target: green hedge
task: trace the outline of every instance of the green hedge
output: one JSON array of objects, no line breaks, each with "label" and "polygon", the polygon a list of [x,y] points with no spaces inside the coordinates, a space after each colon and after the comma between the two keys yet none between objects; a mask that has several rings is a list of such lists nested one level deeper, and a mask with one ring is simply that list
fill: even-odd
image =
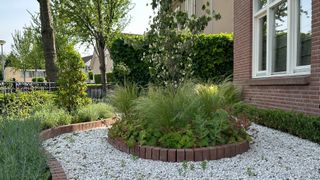
[{"label": "green hedge", "polygon": [[[149,67],[150,65],[148,63],[141,61],[143,54],[147,52],[147,47],[144,43],[144,36],[128,35],[124,35],[114,41],[110,49],[111,57],[114,63],[114,72],[113,70],[115,81],[122,84],[125,78],[127,81],[134,82],[140,85],[147,85],[150,80]],[[128,69],[129,73],[128,75],[123,75],[123,72],[121,72],[121,68],[116,67],[121,64],[125,64]]]},{"label": "green hedge", "polygon": [[208,35],[202,34],[197,36],[196,37],[194,51],[195,55],[192,59],[193,63],[194,78],[196,78],[202,81],[206,81],[211,80],[215,81],[218,80],[222,80],[229,76],[231,76],[233,72],[233,34],[210,34]]},{"label": "green hedge", "polygon": [[32,78],[32,82],[44,82],[46,80],[44,78],[40,77],[36,78]]},{"label": "green hedge", "polygon": [[[109,83],[113,83],[114,82],[114,78],[113,73],[106,73],[107,81]],[[101,74],[95,74],[94,76],[95,84],[102,84],[101,78]]]},{"label": "green hedge", "polygon": [[[194,44],[194,55],[192,59],[193,63],[194,79],[198,79],[205,82],[212,79],[214,81],[224,79],[232,74],[233,70],[233,34],[209,34],[211,35],[202,34],[196,36]],[[117,66],[121,64],[125,64],[130,72],[126,77],[127,80],[137,84],[144,85],[151,81],[149,71],[150,63],[141,61],[144,53],[147,53],[148,47],[144,41],[143,36],[124,35],[114,41],[110,50],[111,56],[114,62],[114,74],[116,82],[123,82],[125,78],[123,74],[118,70]],[[187,36],[182,38],[188,38]]]},{"label": "green hedge", "polygon": [[301,138],[307,139],[320,144],[320,117],[307,115],[303,113],[295,112],[290,112],[282,110],[276,109],[261,109],[254,106],[248,105],[240,104],[236,106],[236,108],[238,113],[243,113],[250,120],[258,124],[262,125],[292,134]]}]

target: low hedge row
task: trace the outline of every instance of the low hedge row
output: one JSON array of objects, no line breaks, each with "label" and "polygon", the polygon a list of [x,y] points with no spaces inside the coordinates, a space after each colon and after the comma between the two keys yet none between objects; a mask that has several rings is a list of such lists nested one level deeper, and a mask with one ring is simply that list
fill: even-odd
[{"label": "low hedge row", "polygon": [[250,105],[240,104],[236,106],[237,112],[242,114],[246,116],[250,120],[255,123],[286,132],[304,139],[308,139],[309,140],[320,144],[320,117],[315,116],[307,115],[303,113],[295,112],[290,112],[282,110],[276,109],[263,109]]}]

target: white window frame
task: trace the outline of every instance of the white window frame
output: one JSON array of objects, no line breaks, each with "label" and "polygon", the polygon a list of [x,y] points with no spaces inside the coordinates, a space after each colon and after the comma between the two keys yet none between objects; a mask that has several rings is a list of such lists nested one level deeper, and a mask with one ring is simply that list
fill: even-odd
[{"label": "white window frame", "polygon": [[[300,33],[300,29],[298,29],[300,20],[299,15],[299,0],[268,0],[266,6],[260,9],[259,10],[258,4],[258,0],[253,0],[253,36],[252,59],[252,77],[255,78],[271,77],[286,76],[305,75],[310,74],[311,65],[297,66],[298,58],[298,34]],[[274,60],[273,55],[273,37],[271,34],[273,31],[273,29],[269,27],[274,27],[273,8],[279,4],[286,1],[287,1],[288,5],[288,32],[287,37],[287,64],[286,71],[282,72],[273,72],[272,68],[272,64]],[[266,70],[263,71],[259,71],[260,51],[261,43],[260,36],[261,28],[260,30],[259,20],[265,16],[267,17],[267,35],[266,66]]]}]

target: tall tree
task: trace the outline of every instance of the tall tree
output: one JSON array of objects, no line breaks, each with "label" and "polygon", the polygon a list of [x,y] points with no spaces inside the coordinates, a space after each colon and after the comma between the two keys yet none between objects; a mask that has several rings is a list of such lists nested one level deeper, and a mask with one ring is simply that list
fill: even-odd
[{"label": "tall tree", "polygon": [[96,48],[94,49],[99,58],[101,75],[101,79],[104,93],[106,89],[106,67],[105,50],[110,48],[112,42],[114,38],[125,26],[127,22],[126,16],[130,8],[130,0],[71,0],[55,0],[54,3],[54,7],[57,13],[61,18],[58,18],[65,20],[65,25],[70,28],[73,35],[77,35],[82,43],[89,43]]},{"label": "tall tree", "polygon": [[52,19],[50,0],[36,0],[39,2],[40,8],[40,9],[41,30],[44,53],[45,61],[45,65],[47,77],[49,82],[55,82],[57,78],[57,69],[56,65],[57,57],[56,50],[55,37],[53,25],[53,17]]},{"label": "tall tree", "polygon": [[24,28],[23,32],[17,31],[12,35],[14,42],[12,46],[12,54],[10,54],[16,58],[14,58],[10,59],[12,60],[11,65],[17,69],[21,69],[23,71],[24,81],[26,81],[26,70],[29,69],[36,69],[42,68],[41,66],[43,61],[43,57],[38,53],[42,50],[40,46],[40,45],[36,39],[34,34],[31,28]]},{"label": "tall tree", "polygon": [[[147,32],[146,37],[146,41],[148,45],[148,51],[143,58],[145,61],[149,61],[152,65],[150,69],[151,74],[154,78],[154,82],[167,85],[168,83],[176,85],[184,81],[192,76],[192,57],[194,53],[193,49],[195,40],[193,35],[201,33],[212,19],[217,19],[221,18],[219,13],[211,12],[209,7],[211,3],[208,1],[202,5],[203,15],[199,17],[198,16],[189,14],[183,11],[173,9],[173,3],[178,0],[152,0],[151,5],[155,15],[152,20],[152,24],[150,26],[150,31]],[[180,2],[184,2],[186,0],[179,0]]]}]

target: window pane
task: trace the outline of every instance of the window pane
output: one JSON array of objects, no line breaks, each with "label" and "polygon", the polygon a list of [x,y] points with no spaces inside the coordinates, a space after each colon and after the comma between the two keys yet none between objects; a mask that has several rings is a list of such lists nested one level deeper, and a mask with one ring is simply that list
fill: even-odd
[{"label": "window pane", "polygon": [[259,10],[263,8],[267,5],[267,0],[257,0],[258,2],[258,10]]},{"label": "window pane", "polygon": [[259,33],[260,35],[259,40],[260,40],[259,47],[259,62],[258,69],[259,71],[263,71],[266,70],[266,63],[267,39],[267,17],[265,16],[260,19],[259,20],[260,31]]},{"label": "window pane", "polygon": [[312,0],[300,0],[300,7],[299,11],[300,17],[299,29],[300,29],[298,45],[299,45],[299,55],[298,59],[297,66],[310,65],[311,57],[311,30],[312,10],[311,8]]},{"label": "window pane", "polygon": [[274,27],[273,48],[274,46],[273,53],[273,60],[274,58],[273,65],[273,72],[281,72],[286,71],[287,59],[287,44],[288,24],[288,7],[287,2],[283,2],[275,7],[273,10],[274,14]]}]

